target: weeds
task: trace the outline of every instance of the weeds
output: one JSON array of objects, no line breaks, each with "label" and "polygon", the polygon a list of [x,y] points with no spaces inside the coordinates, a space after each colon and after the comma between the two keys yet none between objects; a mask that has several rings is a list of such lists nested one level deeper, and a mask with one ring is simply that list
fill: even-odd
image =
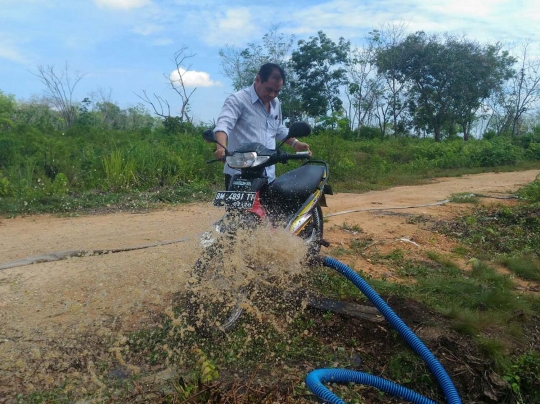
[{"label": "weeds", "polygon": [[495,255],[505,255],[509,254],[522,255],[530,254],[540,258],[540,218],[537,206],[532,204],[527,206],[492,208],[476,208],[471,215],[460,217],[451,222],[441,222],[436,224],[436,230],[455,238],[466,244],[478,255],[491,259]]},{"label": "weeds", "polygon": [[531,183],[519,190],[518,195],[525,200],[530,203],[540,203],[540,176],[538,176],[535,181]]},{"label": "weeds", "polygon": [[340,229],[350,233],[355,234],[362,233],[363,231],[359,224],[354,224],[352,225],[346,222],[343,222],[341,226],[339,226]]},{"label": "weeds", "polygon": [[501,257],[500,262],[504,265],[511,271],[521,278],[527,280],[536,281],[540,281],[540,259],[533,255],[524,255],[526,256],[508,257]]},{"label": "weeds", "polygon": [[477,204],[479,199],[478,196],[472,193],[460,193],[456,194],[452,194],[450,198],[450,202],[457,203],[468,203]]},{"label": "weeds", "polygon": [[134,161],[131,159],[126,159],[121,151],[115,150],[109,155],[103,157],[103,167],[105,175],[106,185],[108,188],[114,192],[124,189],[128,189],[137,182],[135,175],[136,169]]},{"label": "weeds", "polygon": [[539,402],[540,398],[540,355],[538,352],[531,351],[520,356],[508,367],[504,378],[510,385],[515,398],[518,404],[523,404],[528,403]]}]

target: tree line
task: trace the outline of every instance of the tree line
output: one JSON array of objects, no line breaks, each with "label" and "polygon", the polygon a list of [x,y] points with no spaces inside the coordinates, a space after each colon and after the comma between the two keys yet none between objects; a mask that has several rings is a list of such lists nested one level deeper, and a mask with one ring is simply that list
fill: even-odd
[{"label": "tree line", "polygon": [[[288,78],[280,96],[285,117],[290,121],[309,120],[316,127],[310,144],[315,157],[325,160],[330,164],[333,186],[338,190],[365,190],[384,185],[408,184],[420,177],[428,177],[445,170],[476,170],[493,167],[535,164],[540,160],[540,125],[534,121],[538,100],[538,79],[536,59],[527,56],[529,44],[522,48],[521,58],[513,56],[500,45],[482,45],[464,38],[428,35],[422,32],[406,35],[396,27],[392,30],[371,32],[367,46],[358,49],[342,38],[335,43],[322,31],[308,39],[295,42],[294,37],[281,34],[275,29],[264,36],[260,44],[253,43],[244,48],[226,47],[220,51],[223,71],[238,89],[251,84],[261,64],[271,60],[285,66]],[[113,205],[136,208],[157,202],[172,202],[202,198],[222,182],[221,166],[205,164],[213,155],[214,147],[205,143],[200,135],[206,124],[193,122],[189,103],[197,89],[186,88],[184,77],[189,71],[187,63],[193,56],[183,46],[174,56],[175,74],[165,76],[182,105],[180,114],[172,114],[169,101],[155,94],[143,92],[136,106],[123,109],[112,101],[112,90],[99,89],[80,100],[74,96],[76,86],[85,77],[64,66],[61,71],[51,66],[39,66],[35,73],[45,87],[43,97],[22,101],[0,91],[0,214],[26,212],[90,209]],[[485,122],[482,139],[475,137],[466,142],[475,126],[482,118]]]},{"label": "tree line", "polygon": [[[293,35],[287,36],[274,27],[258,42],[249,43],[246,47],[227,46],[219,51],[223,73],[230,79],[235,91],[252,84],[260,64],[274,62],[284,66],[288,76],[280,97],[285,118],[289,120],[310,120],[318,129],[332,129],[347,138],[367,138],[391,136],[433,137],[436,141],[460,135],[467,140],[475,133],[491,136],[506,134],[517,136],[531,131],[537,123],[540,97],[540,58],[531,55],[532,42],[525,42],[512,53],[500,43],[483,44],[467,38],[450,35],[430,35],[424,32],[407,33],[404,25],[394,24],[370,32],[362,46],[354,46],[346,39],[332,40],[322,31],[307,39],[296,41]],[[0,92],[0,129],[7,130],[20,122],[62,130],[75,126],[89,126],[113,129],[135,130],[163,126],[170,132],[178,132],[194,124],[189,105],[196,89],[188,89],[183,79],[190,69],[189,60],[196,55],[188,52],[187,46],[183,46],[173,55],[177,76],[163,75],[181,102],[180,115],[172,114],[169,102],[156,94],[150,95],[145,91],[139,97],[140,101],[136,106],[122,109],[112,101],[112,90],[99,89],[81,100],[74,99],[74,88],[85,76],[77,72],[71,73],[66,63],[62,71],[50,66],[38,66],[35,74],[44,85],[44,97],[22,102],[16,102],[14,96]]]},{"label": "tree line", "polygon": [[[223,72],[231,79],[235,89],[239,89],[251,83],[259,65],[268,61],[283,65],[288,73],[288,81],[279,97],[283,103],[284,115],[292,120],[309,119],[326,128],[349,130],[353,136],[371,135],[386,136],[429,136],[438,141],[461,134],[467,141],[475,127],[482,123],[481,131],[495,135],[508,134],[515,136],[525,133],[537,117],[540,98],[540,58],[530,56],[531,42],[524,43],[514,56],[501,43],[483,44],[467,38],[450,35],[430,35],[422,31],[407,34],[403,25],[390,25],[383,29],[370,32],[363,47],[356,47],[342,37],[336,43],[322,31],[306,40],[294,41],[294,37],[279,33],[276,26],[264,36],[261,44],[251,43],[246,47],[228,46],[220,50]],[[375,132],[366,129],[377,128]]]}]

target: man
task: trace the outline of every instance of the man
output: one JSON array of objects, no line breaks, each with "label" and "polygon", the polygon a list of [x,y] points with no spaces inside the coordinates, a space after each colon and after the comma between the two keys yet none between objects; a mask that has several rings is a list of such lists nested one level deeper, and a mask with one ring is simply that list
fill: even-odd
[{"label": "man", "polygon": [[[258,142],[271,149],[275,149],[277,141],[283,140],[288,135],[288,129],[282,124],[282,117],[281,104],[277,97],[285,81],[285,72],[279,65],[272,63],[266,63],[260,68],[253,85],[237,92],[227,97],[217,121],[214,132],[219,143],[234,151],[241,144],[247,142]],[[297,151],[310,151],[309,145],[294,138],[285,142]],[[225,165],[224,171],[225,175],[225,184],[227,190],[232,175],[239,172]],[[270,183],[275,179],[275,166],[265,168]],[[226,155],[223,147],[218,145],[214,154],[217,159],[221,159]]]}]

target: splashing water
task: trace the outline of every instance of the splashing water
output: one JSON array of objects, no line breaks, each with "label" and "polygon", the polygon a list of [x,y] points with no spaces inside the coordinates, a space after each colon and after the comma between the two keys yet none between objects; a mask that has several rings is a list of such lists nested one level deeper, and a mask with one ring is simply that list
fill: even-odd
[{"label": "splashing water", "polygon": [[214,244],[203,251],[187,284],[189,297],[188,328],[191,321],[197,330],[208,328],[223,328],[225,322],[232,313],[240,309],[259,322],[270,322],[275,328],[280,329],[289,320],[288,313],[292,315],[302,305],[299,299],[309,278],[309,270],[306,264],[308,247],[303,240],[292,235],[283,228],[258,226],[252,228],[236,231],[233,238],[228,234],[217,234]]},{"label": "splashing water", "polygon": [[[137,374],[151,373],[154,368],[176,367],[183,342],[176,340],[179,346],[168,345],[157,338],[166,314],[182,332],[191,326],[183,314],[169,312],[166,308],[175,306],[177,293],[185,294],[185,287],[192,291],[202,309],[198,313],[198,320],[218,324],[220,317],[206,315],[207,303],[216,303],[226,310],[237,304],[239,292],[243,297],[240,303],[245,312],[241,320],[249,335],[246,339],[256,339],[259,329],[248,320],[280,330],[290,322],[298,308],[298,300],[291,297],[300,289],[309,272],[304,263],[308,248],[303,241],[280,228],[259,227],[250,232],[238,234],[234,243],[219,241],[223,248],[215,258],[220,258],[218,277],[195,283],[190,275],[194,264],[202,253],[195,238],[187,243],[125,253],[75,258],[64,261],[60,267],[68,270],[59,271],[54,261],[34,267],[38,275],[27,275],[23,268],[3,271],[0,278],[0,396],[9,397],[62,387],[63,394],[72,394],[76,397],[110,392],[112,382]],[[141,359],[148,349],[156,357],[150,362]],[[148,341],[146,346],[136,346],[139,340]]]}]

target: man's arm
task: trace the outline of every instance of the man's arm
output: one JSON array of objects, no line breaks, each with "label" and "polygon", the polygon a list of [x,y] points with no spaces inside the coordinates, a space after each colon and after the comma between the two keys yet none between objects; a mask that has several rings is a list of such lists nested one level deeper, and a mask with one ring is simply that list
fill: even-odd
[{"label": "man's arm", "polygon": [[227,147],[227,134],[223,131],[218,131],[214,133],[218,142],[216,150],[214,153],[215,158],[218,159],[223,159],[225,156],[225,150],[223,146]]},{"label": "man's arm", "polygon": [[216,126],[214,131],[217,141],[221,144],[217,144],[214,154],[216,159],[223,159],[225,156],[225,151],[224,147],[227,147],[228,139],[228,134],[230,134],[242,112],[242,106],[238,94],[231,94],[225,101],[219,116],[218,115]]},{"label": "man's arm", "polygon": [[[292,147],[296,152],[304,151],[308,151],[311,157],[312,154],[309,146],[307,143],[301,142],[295,138],[291,138],[284,142]],[[288,133],[288,129],[286,127],[283,123],[283,120],[281,106],[280,102],[278,107],[279,111],[278,115],[280,123],[280,127],[278,131],[277,140],[282,139],[286,137]]]}]

